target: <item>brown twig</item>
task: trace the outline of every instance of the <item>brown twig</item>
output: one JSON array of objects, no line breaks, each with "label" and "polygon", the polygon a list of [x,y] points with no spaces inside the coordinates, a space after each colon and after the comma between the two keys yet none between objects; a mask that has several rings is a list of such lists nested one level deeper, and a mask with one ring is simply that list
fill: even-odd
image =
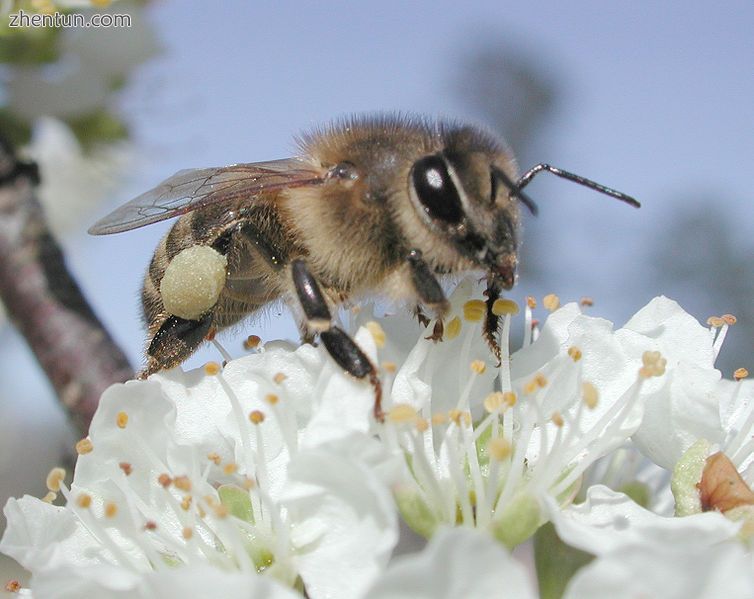
[{"label": "brown twig", "polygon": [[103,390],[110,385],[133,377],[133,370],[124,354],[110,336],[92,310],[66,266],[62,250],[47,227],[42,209],[34,192],[38,178],[35,164],[18,161],[9,145],[0,138],[0,297],[11,320],[27,341],[71,418],[82,432],[86,432]]}]

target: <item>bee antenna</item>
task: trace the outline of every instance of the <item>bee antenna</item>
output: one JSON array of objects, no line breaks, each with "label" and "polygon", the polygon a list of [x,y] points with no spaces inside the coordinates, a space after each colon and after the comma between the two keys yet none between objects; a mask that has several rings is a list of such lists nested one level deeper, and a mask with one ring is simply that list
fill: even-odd
[{"label": "bee antenna", "polygon": [[642,205],[634,198],[616,190],[607,187],[591,180],[558,168],[552,166],[548,164],[540,163],[533,167],[521,176],[515,184],[516,189],[521,190],[532,180],[534,176],[543,171],[548,172],[560,177],[574,182],[619,200],[639,209]]},{"label": "bee antenna", "polygon": [[535,202],[527,195],[521,191],[522,185],[513,181],[506,173],[499,168],[493,165],[492,170],[493,176],[509,189],[509,196],[513,196],[517,198],[528,208],[532,215],[536,216],[538,213],[538,208]]}]

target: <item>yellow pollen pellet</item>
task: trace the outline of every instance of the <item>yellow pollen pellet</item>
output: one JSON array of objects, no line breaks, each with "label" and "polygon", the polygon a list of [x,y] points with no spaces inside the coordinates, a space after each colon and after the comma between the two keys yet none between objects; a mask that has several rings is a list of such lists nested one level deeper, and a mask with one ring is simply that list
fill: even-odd
[{"label": "yellow pollen pellet", "polygon": [[6,592],[14,593],[18,593],[21,591],[22,587],[21,583],[17,580],[13,579],[7,581],[4,588]]},{"label": "yellow pollen pellet", "polygon": [[148,531],[153,531],[157,529],[158,527],[157,523],[151,520],[148,520],[144,525],[144,529]]},{"label": "yellow pollen pellet", "polygon": [[488,394],[483,403],[484,407],[487,412],[491,413],[499,411],[506,405],[504,395],[502,392],[495,392]]},{"label": "yellow pollen pellet", "polygon": [[598,404],[599,394],[597,389],[591,382],[585,381],[582,384],[582,393],[584,402],[586,406],[590,409],[594,409]]},{"label": "yellow pollen pellet", "polygon": [[89,438],[83,438],[76,443],[75,448],[78,455],[83,455],[91,453],[93,450],[93,444]]},{"label": "yellow pollen pellet", "polygon": [[226,475],[230,475],[236,473],[238,469],[238,465],[235,463],[229,462],[223,467],[223,471]]},{"label": "yellow pollen pellet", "polygon": [[386,340],[386,335],[384,330],[378,322],[374,321],[370,321],[365,324],[365,327],[371,334],[378,349],[384,348]]},{"label": "yellow pollen pellet", "polygon": [[479,374],[483,374],[486,369],[486,363],[481,360],[475,360],[469,365],[473,373]]},{"label": "yellow pollen pellet", "polygon": [[277,394],[270,393],[265,396],[265,400],[268,404],[273,405],[277,404],[279,402],[279,398]]},{"label": "yellow pollen pellet", "polygon": [[122,429],[126,428],[128,421],[128,414],[123,411],[119,411],[116,417],[116,425]]},{"label": "yellow pollen pellet", "polygon": [[176,477],[173,481],[174,486],[178,489],[185,492],[189,492],[192,487],[190,479],[185,474],[180,476]]},{"label": "yellow pollen pellet", "polygon": [[182,530],[182,536],[186,541],[190,540],[193,536],[193,529],[190,527],[184,527]]},{"label": "yellow pollen pellet", "polygon": [[422,418],[418,418],[415,425],[417,430],[421,433],[422,433],[429,429],[430,424],[429,423],[426,419]]},{"label": "yellow pollen pellet", "polygon": [[387,416],[388,420],[394,423],[407,423],[414,422],[418,416],[417,411],[410,404],[397,404],[388,411]]},{"label": "yellow pollen pellet", "polygon": [[433,414],[431,418],[431,422],[433,426],[437,426],[442,425],[448,422],[448,417],[447,413],[441,412]]},{"label": "yellow pollen pellet", "polygon": [[56,492],[60,490],[60,486],[64,479],[66,475],[66,470],[60,467],[56,467],[51,469],[47,476],[46,481],[46,486],[48,490]]},{"label": "yellow pollen pellet", "polygon": [[217,362],[211,361],[213,362],[208,362],[204,365],[204,369],[205,373],[209,376],[214,376],[220,373],[222,367]]},{"label": "yellow pollen pellet", "polygon": [[218,453],[214,452],[210,452],[206,457],[216,465],[220,465],[221,461],[221,457]]},{"label": "yellow pollen pellet", "polygon": [[382,363],[382,367],[384,371],[391,374],[395,373],[397,370],[397,365],[395,362],[391,361],[386,361]]},{"label": "yellow pollen pellet", "polygon": [[554,412],[551,417],[551,420],[554,425],[558,427],[562,427],[564,424],[564,420],[562,415],[558,412]]},{"label": "yellow pollen pellet", "polygon": [[741,367],[741,368],[736,369],[733,374],[734,380],[739,381],[749,376],[749,371],[745,368]]},{"label": "yellow pollen pellet", "polygon": [[582,357],[582,352],[579,348],[575,346],[571,346],[568,350],[568,354],[574,362],[578,362]]},{"label": "yellow pollen pellet", "polygon": [[555,294],[547,294],[543,299],[543,307],[550,312],[557,310],[560,306],[560,301],[559,297]]},{"label": "yellow pollen pellet", "polygon": [[511,315],[515,315],[519,313],[519,307],[517,303],[510,299],[498,298],[500,299],[495,300],[492,306],[492,313],[497,316]]},{"label": "yellow pollen pellet", "polygon": [[256,335],[249,335],[245,341],[244,339],[243,345],[244,349],[248,350],[255,349],[261,344],[261,338]]},{"label": "yellow pollen pellet", "polygon": [[43,502],[50,504],[54,502],[57,497],[57,493],[50,491],[48,491],[48,492],[42,499]]},{"label": "yellow pollen pellet", "polygon": [[474,299],[466,302],[463,306],[463,315],[466,320],[472,322],[480,322],[486,316],[486,305],[484,301],[478,299]]},{"label": "yellow pollen pellet", "polygon": [[228,508],[222,504],[218,504],[213,507],[213,509],[215,516],[222,519],[227,517],[229,513]]},{"label": "yellow pollen pellet", "polygon": [[459,317],[455,316],[445,325],[444,336],[444,340],[452,340],[458,337],[461,331],[462,327],[462,322]]},{"label": "yellow pollen pellet", "polygon": [[526,296],[525,300],[527,305],[529,309],[535,309],[537,306],[537,302],[535,297],[531,296]]},{"label": "yellow pollen pellet", "polygon": [[491,458],[498,461],[503,461],[511,455],[512,451],[511,443],[505,438],[496,437],[491,439],[488,444],[488,451]]},{"label": "yellow pollen pellet", "polygon": [[287,376],[283,373],[282,372],[278,372],[273,376],[273,380],[276,384],[280,384],[284,381],[286,380]]},{"label": "yellow pollen pellet", "polygon": [[736,316],[735,316],[731,314],[725,314],[720,317],[724,322],[724,323],[728,325],[732,325],[736,324],[737,320]]},{"label": "yellow pollen pellet", "polygon": [[544,388],[548,383],[547,378],[541,373],[537,373],[534,378],[534,380],[536,383],[540,388]]},{"label": "yellow pollen pellet", "polygon": [[117,514],[118,509],[117,505],[113,502],[106,502],[104,510],[105,517],[110,518],[114,518]]},{"label": "yellow pollen pellet", "polygon": [[260,424],[264,421],[265,417],[264,413],[258,410],[253,410],[249,415],[249,419],[251,423],[256,425]]},{"label": "yellow pollen pellet", "polygon": [[188,495],[185,495],[181,501],[181,507],[184,511],[188,511],[190,508],[192,501],[192,496]]},{"label": "yellow pollen pellet", "polygon": [[591,307],[595,304],[593,298],[586,296],[584,296],[579,300],[579,304],[583,307]]},{"label": "yellow pollen pellet", "polygon": [[84,509],[88,509],[91,505],[92,499],[90,495],[83,493],[76,497],[76,502],[78,506]]},{"label": "yellow pollen pellet", "polygon": [[171,477],[167,474],[163,473],[158,476],[158,482],[161,486],[165,488],[169,487],[172,483],[173,482]]}]

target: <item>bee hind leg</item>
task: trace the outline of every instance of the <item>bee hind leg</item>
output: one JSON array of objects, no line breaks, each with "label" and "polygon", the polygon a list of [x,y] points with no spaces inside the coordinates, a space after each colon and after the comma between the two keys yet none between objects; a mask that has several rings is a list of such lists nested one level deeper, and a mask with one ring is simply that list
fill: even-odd
[{"label": "bee hind leg", "polygon": [[147,365],[137,378],[143,379],[159,371],[177,366],[195,352],[204,339],[212,333],[212,314],[211,312],[196,320],[190,320],[171,315],[162,324],[152,339],[147,349]]},{"label": "bee hind leg", "polygon": [[318,283],[302,259],[295,259],[291,264],[291,271],[296,295],[305,317],[307,326],[312,330],[318,332],[323,345],[334,361],[350,375],[359,379],[368,379],[374,390],[375,395],[373,411],[375,419],[380,422],[385,420],[381,405],[382,395],[382,387],[375,367],[369,358],[350,337],[346,332],[332,323],[330,310]]}]

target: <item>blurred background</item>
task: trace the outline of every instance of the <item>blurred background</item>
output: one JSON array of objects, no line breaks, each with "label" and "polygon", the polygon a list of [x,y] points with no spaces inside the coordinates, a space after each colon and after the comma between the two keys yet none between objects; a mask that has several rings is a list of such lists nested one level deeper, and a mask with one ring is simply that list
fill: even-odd
[{"label": "blurred background", "polygon": [[[40,163],[43,201],[52,228],[66,251],[67,262],[99,316],[136,367],[140,362],[144,339],[138,299],[143,272],[168,222],[110,237],[89,237],[84,231],[99,217],[180,169],[287,157],[295,151],[294,134],[353,112],[396,111],[445,116],[482,123],[504,135],[515,152],[522,170],[542,161],[552,163],[633,195],[644,204],[640,211],[552,176],[542,175],[526,190],[541,205],[539,218],[527,218],[519,282],[512,298],[556,292],[565,303],[588,295],[596,302],[591,311],[620,325],[654,296],[665,293],[704,323],[711,314],[734,313],[738,318],[717,365],[727,377],[740,365],[754,371],[754,249],[751,165],[754,154],[754,4],[747,2],[606,3],[596,0],[564,2],[397,2],[208,2],[167,0],[156,2],[117,2],[97,10],[132,15],[131,28],[9,30],[6,3],[0,40],[0,134]],[[44,473],[62,459],[75,437],[24,341],[6,321],[0,329],[0,500],[25,493],[44,494]],[[235,355],[241,355],[240,339],[253,332],[265,338],[297,336],[291,320],[274,312],[222,343]],[[217,357],[211,349],[193,358],[189,367]],[[51,2],[22,2],[31,10],[50,10]],[[75,3],[56,3],[59,11]]]}]

